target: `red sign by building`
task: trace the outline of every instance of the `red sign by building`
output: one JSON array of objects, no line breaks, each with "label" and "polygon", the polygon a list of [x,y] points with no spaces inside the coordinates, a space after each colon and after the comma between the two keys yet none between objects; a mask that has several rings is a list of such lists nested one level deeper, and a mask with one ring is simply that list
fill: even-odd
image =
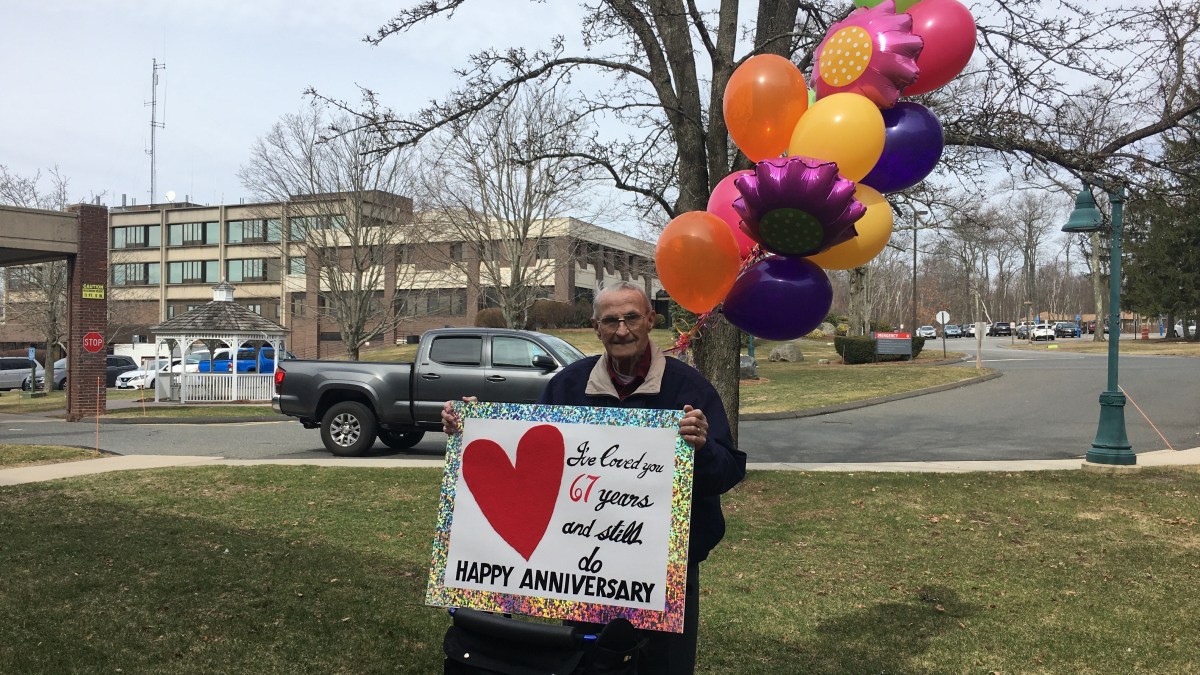
[{"label": "red sign by building", "polygon": [[105,342],[103,336],[99,333],[94,331],[85,334],[82,340],[83,347],[87,352],[94,353],[100,352],[104,348]]},{"label": "red sign by building", "polygon": [[877,339],[911,339],[911,334],[907,332],[876,332],[873,336]]}]

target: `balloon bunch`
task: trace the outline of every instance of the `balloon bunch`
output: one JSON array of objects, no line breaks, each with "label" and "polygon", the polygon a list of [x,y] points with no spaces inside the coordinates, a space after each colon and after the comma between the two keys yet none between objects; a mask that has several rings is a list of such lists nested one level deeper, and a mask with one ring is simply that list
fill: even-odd
[{"label": "balloon bunch", "polygon": [[657,243],[656,261],[663,288],[685,309],[704,316],[722,302],[724,316],[743,331],[764,339],[789,340],[806,334],[818,326],[832,306],[832,286],[824,270],[853,268],[866,264],[884,249],[893,231],[892,209],[883,194],[908,189],[923,180],[935,167],[943,150],[943,131],[935,115],[922,105],[899,98],[933,91],[952,80],[967,64],[975,47],[975,23],[970,11],[956,0],[854,0],[859,8],[830,28],[814,55],[812,92],[796,65],[777,55],[757,55],[746,60],[732,73],[724,93],[723,114],[732,141],[757,166],[725,176],[712,191],[706,211],[684,212],[667,225]]}]

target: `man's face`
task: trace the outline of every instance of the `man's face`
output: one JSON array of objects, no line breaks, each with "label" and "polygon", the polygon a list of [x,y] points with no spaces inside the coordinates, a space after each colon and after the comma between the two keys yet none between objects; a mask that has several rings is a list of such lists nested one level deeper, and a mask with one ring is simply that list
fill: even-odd
[{"label": "man's face", "polygon": [[654,324],[655,314],[646,304],[643,296],[635,291],[622,290],[602,294],[598,309],[598,318],[592,320],[593,327],[611,359],[618,362],[625,362],[640,357],[649,344],[649,336]]}]

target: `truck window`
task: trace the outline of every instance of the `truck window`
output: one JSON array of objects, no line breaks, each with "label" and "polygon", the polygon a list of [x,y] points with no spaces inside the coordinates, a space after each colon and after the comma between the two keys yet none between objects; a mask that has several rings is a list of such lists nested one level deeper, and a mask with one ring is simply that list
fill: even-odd
[{"label": "truck window", "polygon": [[448,336],[435,338],[430,347],[430,359],[436,362],[449,365],[458,365],[469,366],[481,364],[482,348],[482,338],[467,336]]},{"label": "truck window", "polygon": [[505,337],[498,336],[493,338],[492,347],[492,364],[496,367],[510,367],[533,368],[533,358],[540,354],[550,356],[547,352],[535,343],[521,338]]}]

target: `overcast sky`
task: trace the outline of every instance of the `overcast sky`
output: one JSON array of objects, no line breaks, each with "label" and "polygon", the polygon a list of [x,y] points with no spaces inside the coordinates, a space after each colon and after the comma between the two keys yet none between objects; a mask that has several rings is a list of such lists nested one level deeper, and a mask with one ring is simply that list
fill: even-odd
[{"label": "overcast sky", "polygon": [[538,4],[523,0],[490,0],[468,3],[450,23],[437,18],[419,32],[391,38],[376,48],[361,39],[389,19],[401,2],[377,0],[168,0],[157,2],[129,0],[0,0],[0,163],[24,177],[57,166],[69,180],[73,200],[104,193],[107,205],[120,205],[122,195],[143,205],[150,199],[150,141],[152,60],[166,65],[158,81],[158,118],[166,127],[157,130],[157,203],[169,190],[203,204],[235,203],[246,194],[236,176],[253,142],[283,115],[297,111],[306,103],[302,93],[309,85],[328,95],[358,101],[358,84],[374,89],[398,112],[409,112],[449,90],[456,81],[451,71],[479,46],[544,46],[556,32],[578,39],[577,3],[561,0]]}]

